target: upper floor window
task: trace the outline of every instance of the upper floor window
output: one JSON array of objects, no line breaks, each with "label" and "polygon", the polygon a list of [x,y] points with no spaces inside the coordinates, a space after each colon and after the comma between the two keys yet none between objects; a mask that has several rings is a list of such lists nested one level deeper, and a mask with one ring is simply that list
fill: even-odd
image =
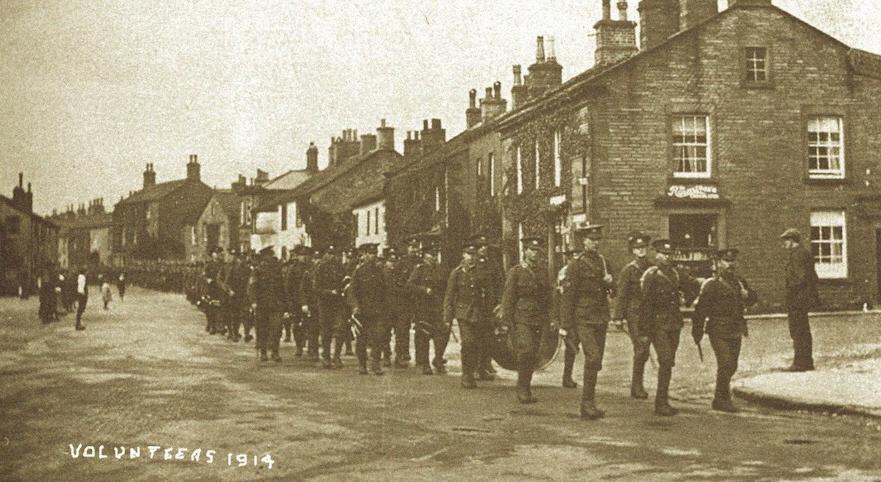
[{"label": "upper floor window", "polygon": [[813,255],[817,274],[819,278],[847,278],[847,246],[845,213],[841,211],[818,211],[811,213],[811,251]]},{"label": "upper floor window", "polygon": [[709,177],[711,174],[709,118],[705,115],[680,115],[674,117],[672,125],[674,157],[674,177]]},{"label": "upper floor window", "polygon": [[810,178],[844,178],[844,147],[843,140],[844,136],[842,119],[838,117],[826,116],[818,116],[808,119],[808,165]]},{"label": "upper floor window", "polygon": [[488,171],[490,196],[495,196],[495,159],[493,153],[489,153],[487,158],[488,162]]},{"label": "upper floor window", "polygon": [[539,190],[540,186],[540,171],[541,159],[540,152],[539,143],[536,139],[534,142],[534,167],[535,171],[534,176],[534,188]]},{"label": "upper floor window", "polygon": [[482,159],[478,158],[476,161],[476,169],[478,178],[479,178],[484,175],[483,174],[483,168]]},{"label": "upper floor window", "polygon": [[555,130],[553,137],[553,146],[554,172],[554,186],[557,187],[561,186],[562,176],[562,162],[560,150],[561,138],[561,134],[559,130]]},{"label": "upper floor window", "polygon": [[374,234],[379,234],[379,208],[377,207],[378,208],[374,208]]},{"label": "upper floor window", "polygon": [[369,236],[371,233],[370,234],[371,218],[371,212],[368,208],[366,211],[366,230],[365,234]]},{"label": "upper floor window", "polygon": [[515,153],[516,159],[515,158],[516,166],[516,182],[517,194],[521,194],[523,191],[523,166],[522,159],[521,150],[520,146],[518,146]]},{"label": "upper floor window", "polygon": [[745,70],[747,82],[759,83],[768,81],[768,53],[766,48],[762,47],[749,47],[745,49]]}]

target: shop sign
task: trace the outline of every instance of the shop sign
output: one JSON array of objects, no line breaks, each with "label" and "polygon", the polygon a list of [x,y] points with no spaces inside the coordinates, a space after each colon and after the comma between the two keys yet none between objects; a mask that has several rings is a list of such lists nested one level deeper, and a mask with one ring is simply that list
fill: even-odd
[{"label": "shop sign", "polygon": [[699,185],[672,185],[668,187],[667,196],[672,198],[704,200],[715,200],[720,199],[717,186],[707,185]]}]

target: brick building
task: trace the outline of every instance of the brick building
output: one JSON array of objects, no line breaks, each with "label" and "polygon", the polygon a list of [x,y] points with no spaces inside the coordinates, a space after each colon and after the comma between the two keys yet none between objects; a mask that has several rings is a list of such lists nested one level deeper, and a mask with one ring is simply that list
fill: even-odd
[{"label": "brick building", "polygon": [[812,249],[821,281],[821,296],[827,308],[855,307],[881,300],[881,198],[878,154],[881,150],[881,57],[849,47],[764,0],[731,0],[729,9],[719,12],[715,0],[643,0],[640,4],[640,46],[636,45],[635,24],[626,19],[626,1],[616,21],[611,19],[610,2],[605,0],[603,18],[596,23],[596,66],[517,108],[499,121],[511,187],[507,200],[521,209],[505,212],[506,238],[513,239],[520,233],[548,235],[556,252],[566,247],[572,222],[589,221],[607,226],[602,248],[617,269],[627,261],[626,234],[634,229],[669,238],[684,247],[678,255],[681,262],[706,273],[706,252],[716,247],[737,247],[744,253],[740,269],[760,292],[760,310],[780,310],[782,302],[781,261],[785,258],[777,236],[788,226],[800,229]]},{"label": "brick building", "polygon": [[113,215],[105,211],[103,200],[99,198],[89,202],[89,206],[81,205],[75,211],[72,205],[68,207],[67,211],[51,218],[55,222],[61,227],[58,237],[58,266],[65,269],[85,266],[92,270],[112,265],[112,235]]},{"label": "brick building", "polygon": [[232,191],[216,190],[193,225],[185,225],[184,229],[191,232],[185,248],[185,260],[194,261],[206,259],[215,247],[220,247],[227,251],[234,248],[238,249],[242,247],[239,239],[240,231],[241,197]]},{"label": "brick building", "polygon": [[284,256],[291,247],[299,243],[321,248],[331,244],[345,246],[354,244],[354,221],[352,213],[352,203],[382,186],[385,172],[400,167],[403,157],[395,149],[394,128],[387,126],[383,119],[375,134],[362,135],[359,141],[355,130],[345,130],[343,138],[334,138],[329,151],[330,159],[328,168],[315,174],[296,188],[267,197],[255,211],[255,233],[251,239],[252,248],[259,250],[263,246],[274,245],[277,256]]},{"label": "brick building", "polygon": [[155,171],[152,164],[148,164],[143,174],[143,188],[117,203],[113,213],[113,248],[115,265],[124,265],[129,259],[167,259],[182,260],[187,259],[187,245],[192,242],[192,228],[203,212],[206,205],[214,193],[213,189],[200,180],[200,166],[196,155],[190,155],[187,165],[187,177],[181,179],[157,184]]},{"label": "brick building", "polygon": [[42,270],[51,267],[56,263],[58,226],[53,222],[40,216],[33,212],[33,193],[29,182],[25,191],[23,174],[19,174],[19,184],[13,190],[12,198],[0,195],[0,295],[12,295],[21,292],[26,295],[32,293],[36,287],[36,281]]}]

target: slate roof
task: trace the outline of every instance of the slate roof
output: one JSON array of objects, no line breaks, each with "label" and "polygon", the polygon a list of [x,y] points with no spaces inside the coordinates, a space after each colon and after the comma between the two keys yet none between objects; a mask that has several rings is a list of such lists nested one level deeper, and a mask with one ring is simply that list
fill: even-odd
[{"label": "slate roof", "polygon": [[129,204],[133,204],[156,201],[162,199],[188,183],[189,179],[181,179],[157,184],[148,188],[137,191],[130,196],[120,201],[119,205]]},{"label": "slate roof", "polygon": [[215,191],[215,196],[224,211],[230,219],[238,220],[240,215],[240,208],[241,198],[235,193],[231,191],[219,191]]}]

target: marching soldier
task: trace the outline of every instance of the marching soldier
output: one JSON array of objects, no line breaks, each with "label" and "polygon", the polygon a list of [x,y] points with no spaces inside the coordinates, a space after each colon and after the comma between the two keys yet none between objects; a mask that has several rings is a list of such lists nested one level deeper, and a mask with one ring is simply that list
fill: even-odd
[{"label": "marching soldier", "polygon": [[[348,287],[350,284],[351,277],[360,263],[358,250],[354,248],[348,248],[343,251],[343,257],[342,261],[346,275],[345,276],[344,286]],[[344,347],[343,356],[351,356],[353,353],[352,347],[353,339],[353,335],[350,330],[344,328],[343,326],[342,331],[344,343]],[[352,307],[350,302],[346,302],[346,310],[343,316],[343,321],[347,320]],[[348,296],[347,291],[343,290],[342,294],[345,300]]]},{"label": "marching soldier", "polygon": [[[495,260],[491,258],[489,253],[490,243],[489,239],[483,234],[475,234],[470,239],[478,246],[477,261],[477,269],[478,275],[481,279],[481,284],[488,287],[483,301],[487,306],[489,314],[493,309],[499,305],[504,275]],[[480,355],[480,359],[477,364],[476,371],[477,379],[488,381],[494,380],[496,372],[492,365],[492,353],[488,350],[483,350]]]},{"label": "marching soldier", "polygon": [[361,262],[352,275],[351,288],[352,301],[354,305],[353,315],[361,324],[356,341],[356,353],[358,360],[360,374],[367,374],[367,348],[370,347],[371,371],[376,375],[383,375],[381,364],[381,352],[386,343],[385,339],[388,331],[384,322],[388,305],[388,289],[386,283],[384,270],[377,258],[377,251],[378,245],[374,243],[365,243],[359,249],[362,255]]},{"label": "marching soldier", "polygon": [[467,389],[476,388],[474,374],[478,367],[481,352],[490,348],[493,337],[493,324],[485,304],[488,287],[484,284],[485,280],[478,276],[476,265],[478,246],[470,241],[464,246],[462,263],[452,271],[448,279],[444,303],[444,322],[447,327],[451,327],[453,323],[458,322],[461,338],[462,386]]},{"label": "marching soldier", "polygon": [[738,250],[731,248],[719,250],[717,254],[717,274],[703,283],[696,305],[692,328],[693,340],[699,345],[705,331],[709,336],[710,342],[716,358],[717,365],[715,395],[712,404],[713,410],[728,412],[738,412],[731,399],[730,380],[736,371],[743,337],[748,335],[748,330],[744,315],[745,308],[754,304],[757,300],[756,295],[744,279],[735,273]]},{"label": "marching soldier", "polygon": [[400,259],[396,250],[389,248],[386,253],[386,273],[389,285],[390,298],[397,301],[389,305],[388,317],[390,322],[388,328],[394,335],[394,347],[395,359],[394,364],[396,368],[407,368],[410,355],[410,326],[413,315],[418,307],[413,306],[413,299],[408,288],[408,280],[415,266]]},{"label": "marching soldier", "polygon": [[548,322],[551,292],[545,273],[545,267],[541,261],[544,247],[540,238],[523,238],[523,262],[509,270],[504,289],[501,306],[501,317],[503,326],[513,330],[514,348],[518,367],[517,398],[520,403],[534,403],[538,400],[531,393],[531,382],[538,356],[542,333]]},{"label": "marching soldier", "polygon": [[616,302],[613,319],[617,321],[626,321],[634,352],[630,394],[633,399],[648,399],[648,394],[645,390],[643,381],[645,365],[649,358],[650,346],[649,338],[638,331],[638,319],[642,297],[640,282],[642,276],[652,265],[647,256],[650,237],[635,231],[628,236],[628,246],[635,258],[623,268],[618,278]]},{"label": "marching soldier", "polygon": [[582,419],[595,419],[602,418],[605,412],[597,407],[595,401],[595,390],[598,373],[602,367],[608,323],[610,319],[608,296],[614,285],[606,260],[598,251],[599,241],[602,237],[602,225],[582,225],[575,228],[575,234],[581,238],[583,252],[568,263],[563,284],[561,319],[562,327],[568,340],[576,339],[581,344],[584,358],[582,397],[580,411]]},{"label": "marching soldier", "polygon": [[205,284],[203,296],[205,310],[207,321],[206,331],[213,335],[218,333],[223,334],[225,331],[221,318],[222,308],[222,300],[225,294],[219,280],[221,265],[220,257],[223,251],[219,246],[212,249],[210,261],[206,263],[203,274]]},{"label": "marching soldier", "polygon": [[301,358],[305,350],[306,338],[305,314],[301,308],[305,304],[301,290],[303,277],[308,268],[308,255],[310,249],[299,244],[292,249],[292,258],[285,273],[285,287],[287,310],[284,317],[289,320],[292,325],[293,335],[296,347],[295,356]]},{"label": "marching soldier", "polygon": [[239,328],[247,315],[247,289],[250,273],[250,269],[245,265],[240,251],[236,249],[231,249],[230,258],[225,266],[221,277],[223,285],[227,288],[227,304],[225,315],[227,322],[228,338],[235,343],[241,339]]},{"label": "marching soldier", "polygon": [[314,273],[316,262],[315,260],[320,259],[321,255],[320,251],[311,251],[309,248],[303,247],[304,265],[304,269],[300,283],[300,290],[301,314],[304,326],[304,338],[307,344],[308,356],[309,360],[313,362],[319,362],[319,320],[317,299],[315,295],[314,282]]},{"label": "marching soldier", "polygon": [[[396,360],[406,365],[411,360],[410,347],[410,328],[416,322],[415,317],[419,308],[415,304],[413,299],[405,294],[404,297],[399,299],[400,310],[396,314],[398,321],[395,327],[395,350]],[[405,277],[409,278],[416,266],[423,261],[421,254],[419,237],[411,236],[405,240],[406,246],[406,253],[399,261],[398,269],[402,273],[406,273]],[[402,342],[399,350],[398,345],[399,338]]]},{"label": "marching soldier", "polygon": [[674,248],[669,240],[660,239],[653,242],[652,246],[656,253],[656,265],[646,270],[641,279],[643,297],[637,325],[639,335],[648,337],[658,357],[658,376],[655,403],[655,414],[662,416],[672,416],[679,412],[669,404],[668,392],[683,322],[680,306],[686,304],[684,293],[691,291],[690,281],[685,275],[678,272],[671,264],[671,257],[674,252]]},{"label": "marching soldier", "polygon": [[276,362],[282,362],[279,353],[279,346],[281,335],[281,317],[284,307],[283,279],[280,266],[273,254],[273,246],[267,246],[260,251],[259,263],[251,274],[250,283],[250,293],[251,307],[254,313],[257,335],[257,347],[259,351],[260,361],[267,361],[267,351],[271,351],[271,359]]},{"label": "marching soldier", "polygon": [[[580,344],[575,333],[571,332],[564,341],[564,365],[562,379],[562,387],[567,388],[577,388],[577,384],[572,377],[575,359],[580,348]],[[562,327],[561,319],[563,287],[566,276],[567,265],[570,260],[574,259],[580,255],[580,250],[576,251],[568,250],[563,253],[566,257],[567,264],[562,267],[558,272],[555,284],[554,296],[555,316],[555,321],[558,327]]]},{"label": "marching soldier", "polygon": [[[425,245],[422,250],[422,261],[415,266],[407,282],[407,286],[412,294],[414,316],[413,320],[416,326],[415,340],[416,360],[417,366],[421,366],[423,375],[433,375],[432,365],[438,374],[446,373],[444,354],[450,336],[449,327],[443,321],[443,301],[444,279],[442,271],[436,260],[437,246]],[[433,364],[429,364],[429,340],[433,340],[434,350]]]},{"label": "marching soldier", "polygon": [[[344,267],[334,246],[329,246],[324,256],[315,267],[314,280],[314,290],[318,300],[320,333],[322,349],[322,364],[324,368],[342,368],[341,351],[346,336],[344,332],[344,325],[347,309],[344,297],[344,285],[347,275]],[[333,341],[333,352],[331,355],[331,345]]]}]

